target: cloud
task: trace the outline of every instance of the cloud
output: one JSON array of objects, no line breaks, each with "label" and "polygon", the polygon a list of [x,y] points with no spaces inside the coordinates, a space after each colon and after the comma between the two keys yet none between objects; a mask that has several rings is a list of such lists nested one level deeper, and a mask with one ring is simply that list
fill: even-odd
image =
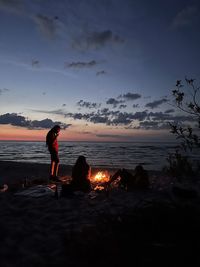
[{"label": "cloud", "polygon": [[99,114],[94,114],[94,115],[90,117],[90,122],[92,122],[96,124],[97,123],[109,124],[109,120],[107,116],[103,116]]},{"label": "cloud", "polygon": [[85,62],[79,62],[65,63],[65,67],[68,68],[83,68],[92,67],[98,64],[97,63],[95,60],[91,60],[93,61]]},{"label": "cloud", "polygon": [[5,88],[1,89],[0,90],[0,95],[4,94],[5,93],[11,91],[9,89]]},{"label": "cloud", "polygon": [[165,99],[157,100],[156,100],[152,102],[147,103],[147,104],[144,106],[152,109],[156,108],[164,103],[168,102],[168,100],[164,98]]},{"label": "cloud", "polygon": [[163,122],[161,123],[157,121],[144,121],[139,123],[139,127],[140,129],[151,130],[169,129],[170,129],[170,127],[168,123],[163,123]]},{"label": "cloud", "polygon": [[0,0],[0,9],[2,9],[8,12],[16,13],[18,15],[26,17],[32,20],[37,26],[39,30],[43,35],[49,39],[53,39],[57,34],[59,31],[59,29],[63,27],[62,23],[59,20],[57,16],[51,17],[41,14],[33,15],[31,11],[33,6],[33,5],[38,4],[38,8],[40,8],[40,1],[36,1],[32,0],[33,1],[25,0]]},{"label": "cloud", "polygon": [[0,0],[0,9],[2,9],[9,12],[20,13],[23,7],[23,0]]},{"label": "cloud", "polygon": [[51,67],[43,66],[39,68],[33,68],[32,65],[22,62],[14,60],[5,60],[6,63],[20,67],[33,71],[42,72],[53,73],[60,74],[64,76],[70,76],[72,78],[77,78],[77,75],[67,72],[66,70],[53,68]]},{"label": "cloud", "polygon": [[51,128],[55,125],[61,125],[59,126],[63,129],[69,128],[71,125],[72,124],[67,124],[57,121],[54,122],[50,119],[45,119],[40,121],[36,120],[31,121],[31,125],[28,127],[31,129],[38,129],[36,128],[42,129],[46,129]]},{"label": "cloud", "polygon": [[98,114],[100,114],[106,116],[114,116],[120,112],[118,111],[111,111],[107,108],[102,108],[104,109],[98,110]]},{"label": "cloud", "polygon": [[40,61],[36,59],[33,59],[32,62],[32,67],[39,67]]},{"label": "cloud", "polygon": [[140,128],[146,128],[144,129],[154,128],[154,129],[158,127],[158,122],[156,121],[142,121],[144,122],[140,122],[139,126],[140,124]]},{"label": "cloud", "polygon": [[[128,129],[153,129],[151,130],[168,129],[169,122],[174,123],[179,123],[177,122],[186,123],[190,122],[194,124],[194,118],[188,115],[181,115],[173,116],[172,110],[168,110],[168,112],[150,112],[147,110],[135,112],[122,112],[119,110],[109,110],[109,108],[102,108],[94,111],[85,113],[81,112],[76,112],[74,113],[70,112],[66,112],[61,109],[49,111],[42,110],[37,110],[37,112],[42,112],[48,114],[60,115],[66,118],[71,118],[75,120],[81,120],[92,123],[97,124],[103,124],[109,126],[119,126],[124,127]],[[89,108],[92,103],[81,100],[78,103]]]},{"label": "cloud", "polygon": [[134,108],[138,108],[139,106],[139,104],[133,104],[132,108],[133,107]]},{"label": "cloud", "polygon": [[81,100],[78,102],[77,101],[77,105],[80,107],[83,107],[91,109],[94,108],[98,108],[102,105],[99,103],[89,102]]},{"label": "cloud", "polygon": [[197,17],[199,16],[197,7],[193,6],[187,6],[178,13],[174,19],[172,23],[172,27],[176,29],[177,28],[184,27],[192,24]]},{"label": "cloud", "polygon": [[107,72],[103,70],[101,71],[96,72],[96,74],[97,76],[102,75],[108,74],[107,73]]},{"label": "cloud", "polygon": [[130,100],[135,100],[141,98],[141,95],[140,94],[128,92],[128,93],[121,95],[118,96],[118,98],[122,98],[129,101]]},{"label": "cloud", "polygon": [[[157,113],[144,111],[132,113],[122,112],[117,112],[107,111],[107,113],[100,111],[98,114],[98,116],[92,115],[92,121],[90,116],[88,116],[88,120],[95,122],[95,123],[104,122],[108,125],[130,125],[135,122],[141,123],[146,121],[151,122],[151,127],[155,126],[153,128],[157,129],[156,125],[160,125],[159,126],[160,129],[162,123],[162,129],[166,128],[166,124],[171,121],[172,122],[179,122],[177,121],[186,122],[192,122],[195,120],[190,116],[185,116],[181,115],[177,116],[172,116],[168,114],[165,114],[161,112],[155,112]],[[144,127],[145,123],[144,125],[141,125]],[[150,125],[149,123],[148,128]]]},{"label": "cloud", "polygon": [[55,18],[51,18],[41,14],[37,14],[39,15],[33,16],[33,21],[35,22],[39,29],[42,34],[49,39],[53,39],[56,36],[58,27],[57,20]]},{"label": "cloud", "polygon": [[63,109],[51,110],[38,110],[30,109],[31,111],[41,113],[47,114],[62,115],[63,115],[64,117],[65,113]]},{"label": "cloud", "polygon": [[88,45],[101,46],[105,45],[108,42],[112,42],[119,43],[123,42],[123,39],[117,35],[114,35],[111,30],[104,30],[106,31],[98,32],[94,32],[90,34],[87,38]]},{"label": "cloud", "polygon": [[15,126],[22,127],[30,129],[46,129],[51,128],[55,125],[57,124],[61,126],[61,128],[65,129],[72,125],[71,124],[67,124],[57,121],[55,121],[55,122],[50,119],[38,120],[32,120],[34,121],[29,120],[23,116],[19,115],[16,113],[5,113],[7,114],[0,115],[0,124],[9,124]]},{"label": "cloud", "polygon": [[81,131],[77,133],[80,133],[78,134],[87,135],[93,135],[93,132],[87,131]]},{"label": "cloud", "polygon": [[164,122],[162,121],[171,122],[193,122],[195,121],[193,117],[189,115],[180,115],[174,116],[168,113],[158,112],[150,112],[147,114],[147,118],[150,119],[154,120],[155,121]]},{"label": "cloud", "polygon": [[114,33],[110,30],[107,30],[98,32],[97,31],[89,33],[85,33],[87,34],[78,39],[73,41],[72,47],[76,49],[82,49],[86,50],[91,49],[97,49],[102,47],[109,43],[123,43],[124,41],[119,35],[113,34]]},{"label": "cloud", "polygon": [[169,109],[167,110],[163,113],[168,113],[166,114],[171,113],[175,112],[175,110],[173,109]]},{"label": "cloud", "polygon": [[61,115],[65,117],[72,118],[75,120],[84,120],[95,123],[102,123],[108,125],[126,125],[130,124],[133,120],[136,120],[141,121],[149,117],[147,111],[138,112],[134,113],[131,113],[116,111],[109,110],[108,108],[104,108],[95,112],[85,113],[83,113],[79,112],[79,113],[64,112],[62,109],[50,111],[41,110],[37,110],[36,112],[40,112],[48,114]]},{"label": "cloud", "polygon": [[147,111],[142,111],[140,112],[136,112],[133,114],[132,115],[132,119],[136,120],[141,121],[145,120],[148,116],[148,115]]},{"label": "cloud", "polygon": [[84,113],[86,114],[82,113],[78,112],[80,113],[69,113],[71,112],[66,113],[68,112],[64,113],[63,114],[64,117],[73,118],[75,120],[83,120],[90,121],[90,120],[94,115],[93,111],[92,113]]},{"label": "cloud", "polygon": [[124,112],[125,113],[121,113],[121,111],[114,119],[110,120],[110,122],[109,123],[113,125],[118,125],[122,124],[123,125],[127,125],[131,123],[132,121],[132,114]]},{"label": "cloud", "polygon": [[96,137],[105,138],[112,138],[123,139],[127,139],[125,138],[129,137],[131,136],[124,135],[110,134],[96,134]]},{"label": "cloud", "polygon": [[119,109],[122,109],[127,107],[127,105],[123,104],[122,103],[119,107]]},{"label": "cloud", "polygon": [[193,117],[189,115],[188,116],[182,115],[179,115],[175,116],[170,116],[169,119],[175,123],[179,123],[190,122],[195,122],[196,118]]},{"label": "cloud", "polygon": [[113,108],[116,108],[118,104],[124,103],[124,101],[122,100],[117,100],[114,98],[109,98],[106,102],[106,104],[111,105],[113,105]]}]

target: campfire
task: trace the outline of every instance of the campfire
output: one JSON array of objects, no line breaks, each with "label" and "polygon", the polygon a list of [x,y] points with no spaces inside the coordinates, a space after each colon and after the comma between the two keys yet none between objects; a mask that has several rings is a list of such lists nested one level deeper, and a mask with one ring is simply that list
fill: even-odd
[{"label": "campfire", "polygon": [[110,180],[110,176],[108,172],[109,171],[100,171],[98,172],[94,175],[91,177],[91,181],[94,186],[94,190],[98,190],[100,191],[104,189],[104,188],[103,184],[109,181]]}]

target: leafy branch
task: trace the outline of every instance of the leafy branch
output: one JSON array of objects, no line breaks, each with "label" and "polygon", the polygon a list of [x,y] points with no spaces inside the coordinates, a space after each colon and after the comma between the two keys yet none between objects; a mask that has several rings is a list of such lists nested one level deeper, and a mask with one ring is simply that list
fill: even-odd
[{"label": "leafy branch", "polygon": [[[198,96],[198,92],[199,94],[200,87],[195,86],[194,81],[196,80],[192,79],[189,79],[185,78],[186,84],[190,87],[191,91],[191,98],[189,102],[185,101],[186,96],[182,89],[184,87],[181,80],[177,80],[176,85],[176,89],[172,90],[173,97],[175,98],[175,104],[178,109],[192,116],[193,116],[193,121],[199,123],[196,125],[198,129],[200,129],[200,106],[198,102],[199,101]],[[198,133],[195,133],[195,130],[190,126],[184,127],[171,123],[169,123],[169,124],[171,128],[171,133],[176,135],[177,139],[181,139],[182,143],[181,144],[184,150],[190,149],[191,150],[195,147],[199,147],[200,149],[200,143],[199,130],[196,131]]]},{"label": "leafy branch", "polygon": [[192,177],[196,176],[197,177],[200,170],[200,162],[197,162],[196,170],[194,172],[194,164],[191,162],[189,157],[181,152],[181,147],[186,153],[189,149],[191,151],[195,148],[200,149],[200,112],[199,95],[200,87],[195,86],[195,79],[189,79],[185,76],[185,82],[187,86],[190,90],[190,95],[189,99],[185,93],[184,86],[181,80],[177,80],[176,87],[172,92],[174,99],[175,104],[173,105],[179,110],[190,115],[190,120],[194,121],[193,125],[186,126],[175,123],[169,123],[171,130],[170,132],[175,135],[177,139],[181,140],[180,147],[174,153],[170,153],[167,159],[169,166],[167,169],[168,172],[175,177],[180,181],[184,178]]}]

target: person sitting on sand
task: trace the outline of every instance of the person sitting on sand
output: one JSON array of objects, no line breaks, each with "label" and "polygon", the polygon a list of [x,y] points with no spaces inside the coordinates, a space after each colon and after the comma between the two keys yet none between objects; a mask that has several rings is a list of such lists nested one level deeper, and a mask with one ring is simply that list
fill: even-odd
[{"label": "person sitting on sand", "polygon": [[92,187],[91,186],[90,178],[91,172],[91,168],[87,162],[85,157],[83,156],[79,156],[75,164],[72,169],[72,179],[70,183],[68,184],[64,184],[62,185],[61,196],[66,197],[70,196],[75,191],[81,191],[85,193],[90,192]]},{"label": "person sitting on sand", "polygon": [[78,191],[89,192],[91,189],[90,174],[91,176],[91,168],[87,162],[85,157],[83,156],[79,156],[72,170],[72,179],[71,184],[72,188],[74,191]]},{"label": "person sitting on sand", "polygon": [[58,182],[60,181],[57,175],[58,173],[59,164],[58,149],[58,143],[57,138],[59,134],[60,130],[61,129],[59,125],[56,125],[47,133],[46,138],[46,144],[48,148],[49,152],[51,156],[51,160],[50,175],[50,180],[55,181],[53,182]]},{"label": "person sitting on sand", "polygon": [[109,184],[110,184],[119,177],[120,177],[120,183],[119,181],[120,186],[128,191],[131,191],[137,189],[148,189],[149,185],[149,179],[148,172],[145,170],[144,169],[142,165],[138,165],[135,167],[134,174],[134,175],[124,169],[120,169],[113,175],[108,183]]}]

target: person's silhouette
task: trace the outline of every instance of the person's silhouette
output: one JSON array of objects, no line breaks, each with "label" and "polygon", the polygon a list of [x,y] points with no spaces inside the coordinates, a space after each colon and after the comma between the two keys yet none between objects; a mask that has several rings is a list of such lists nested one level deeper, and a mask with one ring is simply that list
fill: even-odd
[{"label": "person's silhouette", "polygon": [[71,184],[72,188],[74,191],[78,191],[89,192],[91,189],[90,174],[91,176],[91,168],[87,162],[85,157],[83,156],[79,156],[72,170],[72,179]]},{"label": "person's silhouette", "polygon": [[120,181],[119,184],[120,186],[128,191],[131,191],[137,189],[147,189],[149,186],[149,176],[147,171],[145,170],[144,169],[142,165],[138,165],[135,167],[134,174],[134,175],[126,170],[127,169],[120,169],[113,175],[108,183],[109,184],[110,184],[114,181],[119,177],[120,177]]},{"label": "person's silhouette", "polygon": [[57,138],[59,134],[60,130],[61,129],[59,125],[56,125],[47,133],[46,138],[46,144],[48,148],[49,152],[51,156],[50,176],[50,180],[57,182],[59,181],[58,174],[59,163],[58,148],[58,143]]},{"label": "person's silhouette", "polygon": [[80,191],[85,193],[90,192],[92,188],[91,185],[90,178],[91,172],[91,168],[87,162],[86,163],[86,158],[83,156],[79,156],[75,164],[72,169],[72,178],[70,183],[68,184],[63,184],[62,187],[61,196],[66,197],[74,196],[73,195],[74,191]]}]

